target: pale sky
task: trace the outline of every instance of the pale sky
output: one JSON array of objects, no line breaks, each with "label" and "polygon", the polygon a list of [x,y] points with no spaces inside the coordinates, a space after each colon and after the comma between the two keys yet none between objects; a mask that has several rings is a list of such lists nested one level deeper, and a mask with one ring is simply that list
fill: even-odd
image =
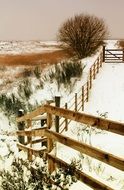
[{"label": "pale sky", "polygon": [[63,22],[68,18],[76,14],[85,13],[93,14],[101,18],[103,18],[108,26],[110,33],[110,38],[115,39],[119,38],[124,39],[124,0],[0,0],[0,40],[55,40],[58,29]]}]

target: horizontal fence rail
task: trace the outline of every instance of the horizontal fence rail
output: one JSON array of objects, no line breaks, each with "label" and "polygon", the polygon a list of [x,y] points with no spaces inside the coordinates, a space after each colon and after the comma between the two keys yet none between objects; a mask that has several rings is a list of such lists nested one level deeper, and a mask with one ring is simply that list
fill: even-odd
[{"label": "horizontal fence rail", "polygon": [[[83,172],[78,169],[75,169],[75,174],[76,178],[89,186],[94,189],[107,190],[112,190],[114,189],[110,187],[101,182],[96,179],[95,179],[87,174]],[[51,161],[57,165],[57,167],[65,168],[68,168],[70,165],[59,158],[58,158],[51,154],[47,154],[48,161],[49,160],[53,160]]]},{"label": "horizontal fence rail", "polygon": [[44,105],[44,107],[45,111],[51,114],[56,115],[63,117],[67,119],[71,119],[71,120],[86,124],[90,125],[91,126],[96,127],[100,129],[109,131],[117,134],[124,135],[124,123],[122,123],[110,120],[95,116],[83,113],[73,111],[62,108],[58,108],[54,106],[46,105]]}]

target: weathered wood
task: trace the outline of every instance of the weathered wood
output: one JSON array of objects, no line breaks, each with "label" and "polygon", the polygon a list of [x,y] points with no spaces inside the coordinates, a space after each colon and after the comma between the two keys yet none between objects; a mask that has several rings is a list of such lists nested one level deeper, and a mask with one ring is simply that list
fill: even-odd
[{"label": "weathered wood", "polygon": [[[29,118],[27,121],[27,128],[33,128],[32,127],[32,122]],[[27,141],[30,145],[31,148],[32,144],[32,137],[30,135],[28,138],[27,136]],[[30,130],[31,130],[32,129],[30,129]]]},{"label": "weathered wood", "polygon": [[92,67],[91,66],[90,71],[89,80],[90,78],[89,83],[89,87],[91,90],[92,86]]},{"label": "weathered wood", "polygon": [[[35,144],[43,142],[47,142],[47,137],[43,137],[39,139],[32,140],[32,144]],[[25,143],[26,146],[28,143]]]},{"label": "weathered wood", "polygon": [[103,56],[101,52],[100,57],[100,67],[102,67],[103,61]]},{"label": "weathered wood", "polygon": [[52,114],[48,113],[47,114],[47,127],[49,130],[52,126]]},{"label": "weathered wood", "polygon": [[[78,180],[82,181],[83,183],[96,190],[112,190],[114,189],[101,182],[91,176],[90,176],[82,171],[78,170],[80,169],[75,169],[74,172],[74,174]],[[47,154],[47,157],[52,160],[53,160],[53,162],[57,164],[58,167],[65,168],[70,168],[70,164],[67,163],[59,158],[58,158],[51,154]]]},{"label": "weathered wood", "polygon": [[77,93],[75,93],[75,111],[77,111]]},{"label": "weathered wood", "polygon": [[30,113],[25,115],[21,117],[19,117],[15,120],[18,122],[27,121],[25,120],[31,119],[43,113],[44,113],[44,108],[45,107],[41,106],[40,107]]},{"label": "weathered wood", "polygon": [[82,111],[84,111],[84,86],[82,86]]},{"label": "weathered wood", "polygon": [[[49,173],[52,173],[55,169],[55,163],[53,162],[54,161],[48,158],[48,169]],[[48,138],[48,142],[47,140],[48,146],[48,153],[50,153],[53,149],[54,148],[53,143],[53,139],[52,138]]]},{"label": "weathered wood", "polygon": [[[65,131],[69,130],[68,129],[68,119],[65,119]],[[65,109],[68,109],[68,106],[66,102],[65,105]]]},{"label": "weathered wood", "polygon": [[89,81],[87,81],[87,98],[86,100],[88,103],[89,99]]},{"label": "weathered wood", "polygon": [[56,141],[61,143],[80,152],[92,157],[101,161],[114,167],[123,171],[124,171],[124,159],[122,158],[120,158],[109,153],[99,149],[91,146],[84,143],[82,143],[76,140],[74,140],[64,135],[60,134],[57,133],[49,130],[46,130],[45,133],[48,138],[53,139]]},{"label": "weathered wood", "polygon": [[123,62],[123,49],[106,49],[105,52],[105,62],[107,63],[111,63],[109,61],[111,60],[113,62],[118,62],[116,61]]},{"label": "weathered wood", "polygon": [[123,57],[122,55],[123,59],[123,63],[124,61],[124,48],[123,51]]},{"label": "weathered wood", "polygon": [[69,119],[86,124],[108,131],[122,135],[124,135],[124,123],[122,123],[106,119],[83,113],[77,112],[76,112],[62,108],[58,108],[53,106],[45,105],[44,104],[44,108],[46,112],[56,115],[58,115],[65,118]]},{"label": "weathered wood", "polygon": [[26,146],[19,143],[17,143],[17,147],[22,150],[26,152],[28,152],[30,150],[32,154],[33,155],[38,156],[45,153],[46,151],[47,153],[47,149],[46,148],[38,149],[31,148]]},{"label": "weathered wood", "polygon": [[[18,122],[17,124],[18,130],[23,131],[25,127],[25,123],[22,121],[23,122]],[[19,143],[24,144],[25,144],[25,137],[24,136],[20,136],[19,134],[18,139]],[[24,111],[23,110],[19,110],[18,113],[18,118],[20,118],[24,116]]]},{"label": "weathered wood", "polygon": [[[29,136],[27,138],[27,143],[31,145],[29,146],[32,147],[32,138],[33,137]],[[31,161],[32,161],[32,152],[29,148],[28,153],[28,160]],[[32,128],[32,122],[29,118],[27,121],[27,128]]]},{"label": "weathered wood", "polygon": [[103,46],[103,58],[102,62],[105,62],[105,46]]},{"label": "weathered wood", "polygon": [[48,127],[42,127],[44,128],[40,128],[29,130],[26,131],[26,130],[21,131],[17,131],[16,134],[20,136],[30,136],[28,137],[35,136],[40,136],[38,137],[44,136],[45,129]]},{"label": "weathered wood", "polygon": [[97,59],[97,75],[99,72],[99,56]]},{"label": "weathered wood", "polygon": [[44,113],[44,114],[36,116],[37,117],[32,118],[32,121],[36,121],[44,119],[48,118],[47,117],[46,113]]},{"label": "weathered wood", "polygon": [[[59,116],[55,116],[55,126],[56,132],[59,132]],[[55,96],[55,105],[56,107],[60,107],[60,96]]]},{"label": "weathered wood", "polygon": [[93,64],[93,79],[97,78],[96,77],[95,68],[95,64]]}]

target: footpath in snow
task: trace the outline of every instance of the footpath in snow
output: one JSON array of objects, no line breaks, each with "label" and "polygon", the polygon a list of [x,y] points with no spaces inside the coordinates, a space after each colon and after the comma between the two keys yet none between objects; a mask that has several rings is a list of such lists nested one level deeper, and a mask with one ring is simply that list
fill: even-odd
[{"label": "footpath in snow", "polygon": [[[92,88],[90,92],[89,98],[89,102],[85,104],[84,112],[87,113],[98,116],[101,114],[107,113],[106,115],[108,119],[115,120],[115,121],[124,122],[124,64],[122,63],[109,63],[111,64],[104,63],[104,64],[96,78],[93,82]],[[96,134],[92,134],[90,139],[91,141],[92,146],[97,147],[122,158],[124,157],[124,140],[123,136],[108,132],[101,132],[103,133]],[[107,165],[102,164],[105,168],[104,173],[102,178],[106,179],[108,182],[109,176],[114,176],[112,177],[116,180],[112,181],[110,179],[110,184],[108,185],[112,185],[115,189],[119,189],[117,190],[123,189],[123,185],[124,173]],[[71,149],[66,152],[71,153],[67,155],[67,157],[72,157],[72,154],[76,159],[76,153],[72,153]],[[66,135],[72,136],[72,134],[74,139],[74,135],[70,129],[70,134],[69,133]],[[65,154],[62,155],[62,149],[61,152],[60,157],[64,157],[62,158],[65,159]],[[77,189],[81,189],[79,184]],[[74,129],[73,126],[71,129],[75,130]]]},{"label": "footpath in snow", "polygon": [[91,90],[89,98],[89,102],[85,104],[85,112],[92,113],[90,114],[98,115],[97,112],[98,110],[100,114],[101,113],[107,112],[107,114],[108,118],[114,120],[124,122],[124,64],[122,63],[104,63],[104,65],[103,66],[93,83],[93,86]]}]

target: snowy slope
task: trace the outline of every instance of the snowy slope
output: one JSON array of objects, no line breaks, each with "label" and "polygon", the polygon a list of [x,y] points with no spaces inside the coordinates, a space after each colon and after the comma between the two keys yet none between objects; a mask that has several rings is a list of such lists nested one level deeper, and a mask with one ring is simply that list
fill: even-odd
[{"label": "snowy slope", "polygon": [[[85,112],[93,114],[98,115],[97,110],[100,113],[108,112],[107,116],[113,120],[124,121],[123,113],[124,105],[123,96],[124,98],[124,82],[123,78],[124,70],[124,64],[104,64],[104,65],[97,76],[95,81],[93,82],[93,86],[90,93],[90,97],[89,102],[85,104]],[[97,55],[93,57],[82,60],[82,64],[86,64],[87,65],[82,76],[82,79],[77,81],[76,85],[71,93],[64,90],[58,91],[57,85],[54,83],[52,84],[46,83],[43,90],[37,90],[32,96],[30,101],[33,102],[36,98],[38,102],[45,102],[45,100],[52,99],[56,95],[61,95],[62,99],[62,105],[69,100],[70,100],[74,93],[78,91],[85,82],[87,78],[90,66],[93,64],[95,59],[96,59]],[[90,139],[93,146],[97,146],[101,149],[108,151],[121,157],[124,157],[124,140],[121,136],[108,133],[103,133],[101,134],[92,134],[91,139]],[[122,184],[124,177],[123,173],[108,167],[105,171],[105,175],[102,177],[106,179],[111,176],[111,173],[115,175],[113,177],[117,179],[112,182],[111,179],[109,183],[115,185],[115,190],[121,190]],[[74,157],[77,158],[77,153],[68,148],[64,148],[59,144],[57,151],[58,156],[66,160],[67,162]],[[1,116],[0,122],[1,120],[0,126],[1,132],[10,130],[9,120],[8,122],[5,117],[1,113],[0,118]],[[75,184],[69,189],[83,190],[87,190],[91,189],[82,184],[83,183],[79,182]],[[74,123],[70,128],[70,130],[66,135],[77,139],[77,132],[72,130],[72,128],[80,127]],[[9,153],[9,149],[6,145],[8,141],[8,137],[6,141],[2,145],[1,151],[3,151],[3,157]],[[115,42],[113,42],[108,44],[108,47],[112,47],[115,46]],[[23,50],[19,51],[18,52],[18,48],[11,53],[23,52]],[[89,168],[85,165],[87,173]],[[12,147],[16,144],[13,142]],[[94,172],[94,176],[97,177],[96,175]],[[29,48],[30,52],[32,48]],[[3,163],[6,165],[6,162]],[[48,70],[45,71],[48,72]],[[65,154],[66,151],[66,156]]]}]

